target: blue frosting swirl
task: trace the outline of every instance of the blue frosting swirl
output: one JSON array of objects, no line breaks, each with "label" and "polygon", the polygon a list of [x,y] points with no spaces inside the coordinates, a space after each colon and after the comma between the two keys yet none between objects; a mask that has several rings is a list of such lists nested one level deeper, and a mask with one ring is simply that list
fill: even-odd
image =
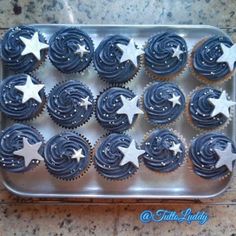
[{"label": "blue frosting swirl", "polygon": [[[96,107],[96,116],[99,123],[106,129],[113,132],[122,132],[130,128],[131,128],[132,124],[130,124],[128,118],[126,114],[117,114],[117,112],[123,105],[123,104],[120,97],[122,95],[127,98],[131,99],[135,97],[134,93],[131,91],[127,89],[118,87],[113,87],[105,91],[98,97]],[[137,113],[133,118],[133,124],[137,118]]]},{"label": "blue frosting swirl", "polygon": [[123,156],[122,152],[117,148],[120,147],[125,147],[125,148],[129,147],[129,146],[131,142],[132,141],[130,137],[124,134],[117,134],[113,133],[108,136],[101,141],[95,152],[94,161],[95,166],[99,173],[103,176],[109,179],[120,180],[128,178],[130,176],[136,172],[137,168],[135,165],[130,162],[124,165],[120,166],[120,164],[123,158]]},{"label": "blue frosting swirl", "polygon": [[[64,28],[54,33],[50,39],[49,44],[49,58],[53,65],[59,70],[64,73],[70,73],[81,72],[87,68],[91,62],[94,51],[94,48],[92,40],[87,33],[79,29],[80,28],[71,27],[69,28]],[[77,45],[84,46],[87,51],[82,55],[76,52],[79,47]]]},{"label": "blue frosting swirl", "polygon": [[236,153],[236,148],[232,140],[222,134],[213,132],[211,133],[203,134],[192,141],[192,143],[190,147],[190,157],[192,161],[193,165],[194,172],[198,175],[204,178],[209,179],[217,179],[221,177],[224,177],[229,174],[229,170],[228,169],[225,165],[219,168],[214,167],[219,159],[219,158],[215,150],[216,149],[224,150],[226,147],[228,142],[232,144],[232,151]]},{"label": "blue frosting swirl", "polygon": [[223,114],[219,114],[213,117],[211,117],[211,113],[213,112],[214,108],[214,106],[207,100],[210,98],[219,98],[222,92],[218,90],[210,87],[205,87],[194,92],[191,97],[188,107],[189,112],[190,114],[191,120],[196,127],[206,129],[216,128],[224,124],[227,120],[227,119]]},{"label": "blue frosting swirl", "polygon": [[[164,32],[166,33],[160,33],[155,35],[149,39],[146,46],[144,50],[145,54],[144,53],[145,59],[145,64],[148,69],[151,73],[155,75],[164,77],[173,75],[179,72],[186,65],[188,56],[187,45],[184,39],[178,35],[174,33]],[[179,58],[176,56],[173,57],[174,52],[174,48],[178,47],[183,52],[179,56]]]},{"label": "blue frosting swirl", "polygon": [[[164,172],[168,172],[172,171],[176,169],[183,163],[185,155],[185,149],[184,145],[179,137],[178,137],[173,133],[167,129],[157,129],[149,134],[149,135],[145,140],[143,146],[143,150],[144,148],[145,152],[143,156],[144,164],[150,169],[155,171]],[[178,152],[175,156],[173,151],[169,148],[173,146],[173,144],[180,144],[180,148],[181,152]]]},{"label": "blue frosting swirl", "polygon": [[[13,75],[8,77],[1,82],[0,87],[0,111],[4,113],[7,116],[13,119],[18,120],[28,120],[33,118],[37,116],[42,110],[46,101],[46,97],[44,89],[43,89],[39,91],[39,95],[42,101],[41,103],[33,99],[29,99],[26,103],[22,103],[23,93],[15,88],[15,86],[22,85],[26,84],[27,77],[30,75],[24,74],[16,74],[18,75]],[[36,84],[41,84],[38,80],[33,77],[31,77],[33,83]]]},{"label": "blue frosting swirl", "polygon": [[[25,47],[24,43],[20,40],[20,37],[25,37],[23,38],[31,39],[35,32],[38,32],[34,28],[27,26],[17,26],[19,27],[12,28],[7,31],[3,38],[1,47],[2,51],[1,55],[3,60],[4,64],[8,69],[18,73],[26,72],[31,72],[37,68],[45,58],[46,56],[46,49],[40,51],[41,58],[40,62],[32,53],[22,56],[21,54]],[[47,43],[45,39],[42,34],[38,31],[39,37],[39,41],[43,43]]]},{"label": "blue frosting swirl", "polygon": [[[184,95],[177,85],[173,83],[163,82],[155,82],[146,89],[143,96],[143,107],[149,121],[153,124],[158,125],[162,125],[167,124],[175,120],[181,113],[184,109],[185,105],[185,99]],[[174,96],[172,95],[179,96],[179,100],[178,101],[182,104],[176,104],[173,108],[173,103],[169,100]]]},{"label": "blue frosting swirl", "polygon": [[203,76],[211,81],[218,81],[222,79],[224,79],[224,77],[230,73],[230,70],[228,66],[225,62],[217,62],[218,59],[223,53],[220,45],[221,43],[230,48],[233,44],[229,38],[222,36],[213,36],[208,39],[199,46],[196,49],[193,53],[193,57],[192,62],[193,66],[193,70],[197,73]]},{"label": "blue frosting swirl", "polygon": [[[102,41],[98,46],[95,51],[94,56],[94,65],[96,70],[101,78],[110,83],[122,83],[126,82],[134,77],[134,76],[137,72],[138,68],[137,68],[128,60],[121,63],[120,64],[120,60],[122,56],[122,52],[120,48],[116,45],[119,44],[128,45],[130,39],[124,36],[120,35],[111,35],[113,36],[109,36]],[[138,56],[138,63],[140,63],[140,59]]]},{"label": "blue frosting swirl", "polygon": [[[24,157],[20,156],[14,154],[14,152],[23,148],[23,138],[27,138],[28,142],[31,144],[35,144],[39,142],[40,142],[44,143],[42,135],[34,128],[30,126],[21,124],[14,124],[0,132],[0,167],[10,172],[14,172],[16,173],[20,172],[24,172],[32,169],[38,165],[40,161],[35,159],[32,160],[28,166],[25,166],[25,164]],[[39,153],[43,158],[43,153],[44,145],[43,143],[39,149]]]},{"label": "blue frosting swirl", "polygon": [[[49,113],[52,119],[58,124],[63,127],[70,128],[74,128],[82,125],[89,120],[93,112],[93,108],[94,104],[93,96],[89,88],[82,83],[75,80],[71,80],[64,83],[55,86],[51,91],[49,95],[47,107]],[[83,103],[83,99],[87,98],[90,103],[87,107],[82,105]]]},{"label": "blue frosting swirl", "polygon": [[[44,153],[46,166],[50,174],[60,179],[67,180],[74,180],[77,176],[81,176],[88,168],[90,163],[91,149],[89,142],[85,138],[78,134],[73,132],[66,132],[53,136],[46,144]],[[79,150],[82,149],[82,155],[85,156],[78,161],[76,158],[72,158],[74,152]]]}]

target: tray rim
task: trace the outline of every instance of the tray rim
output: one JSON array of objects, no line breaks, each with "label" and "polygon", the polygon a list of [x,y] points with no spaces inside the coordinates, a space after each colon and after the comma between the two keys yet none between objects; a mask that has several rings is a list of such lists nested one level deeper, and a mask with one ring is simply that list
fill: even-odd
[{"label": "tray rim", "polygon": [[[11,193],[16,195],[20,197],[41,198],[45,199],[46,198],[56,198],[60,199],[65,198],[74,198],[81,199],[79,198],[102,199],[154,199],[159,200],[163,199],[178,200],[194,200],[198,199],[201,200],[214,198],[222,194],[226,191],[233,179],[233,172],[229,177],[228,181],[224,188],[217,192],[210,195],[175,195],[172,197],[165,195],[152,195],[134,194],[136,195],[124,194],[120,195],[118,194],[114,195],[110,194],[86,194],[82,193],[78,194],[68,194],[46,193],[48,194],[37,193],[21,192],[11,187],[10,182],[9,184],[3,176],[4,170],[0,170],[0,180],[4,187]],[[208,25],[204,25],[206,24],[201,25],[193,24],[195,25],[187,24],[145,24],[141,25],[137,24],[75,24],[48,24],[45,23],[41,24],[26,24],[33,27],[61,27],[66,26],[64,27],[72,26],[84,28],[91,28],[95,27],[100,28],[109,28],[107,27],[118,28],[122,27],[129,28],[154,28],[159,27],[157,28],[190,29],[210,29],[215,31],[227,37],[232,41],[232,38],[225,32],[220,28],[214,26]],[[0,81],[3,77],[3,65],[1,60],[0,65]],[[235,75],[233,75],[234,79],[233,84],[235,87]],[[0,129],[1,127],[1,116],[0,118]],[[0,41],[0,49],[1,47],[1,39]],[[235,91],[234,93],[234,99],[235,97]],[[9,29],[7,28],[1,28],[4,29]]]}]

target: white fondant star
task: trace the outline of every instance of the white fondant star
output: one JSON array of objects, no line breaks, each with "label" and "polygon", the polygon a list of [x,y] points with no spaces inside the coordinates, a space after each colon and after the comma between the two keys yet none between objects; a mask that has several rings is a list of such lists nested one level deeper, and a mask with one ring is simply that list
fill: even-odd
[{"label": "white fondant star", "polygon": [[38,151],[43,142],[39,142],[34,144],[30,144],[27,139],[28,138],[23,137],[23,148],[15,151],[14,150],[13,154],[16,155],[24,157],[25,168],[26,167],[31,163],[31,161],[34,159],[42,161],[44,161],[43,157],[38,153]]},{"label": "white fondant star", "polygon": [[229,110],[230,106],[232,106],[236,104],[236,102],[232,101],[227,99],[227,96],[226,91],[223,91],[220,96],[219,98],[208,98],[208,101],[214,106],[214,110],[212,111],[211,116],[212,117],[216,116],[216,115],[221,113],[222,114],[226,117],[229,118]]},{"label": "white fondant star", "polygon": [[180,150],[181,143],[176,144],[176,143],[173,142],[172,146],[168,148],[170,149],[169,150],[173,151],[174,152],[174,156],[175,156],[179,153],[182,153],[181,148]]},{"label": "white fondant star", "polygon": [[217,60],[217,62],[223,62],[227,63],[228,66],[231,72],[232,71],[234,70],[234,64],[236,60],[236,44],[235,44],[230,47],[225,46],[222,42],[220,45],[223,53]]},{"label": "white fondant star", "polygon": [[21,36],[19,37],[22,42],[24,43],[25,47],[23,51],[22,50],[21,55],[26,55],[31,53],[39,60],[41,59],[40,52],[43,49],[45,49],[49,47],[48,45],[39,41],[39,37],[38,32],[35,32],[31,39],[26,38]]},{"label": "white fondant star", "polygon": [[32,81],[31,77],[28,74],[26,81],[27,82],[23,85],[16,85],[15,88],[23,93],[22,103],[24,103],[28,101],[29,99],[33,99],[41,103],[42,101],[39,95],[40,90],[43,89],[44,85],[45,84],[34,84]]},{"label": "white fondant star", "polygon": [[89,108],[87,107],[93,104],[89,101],[89,96],[85,97],[87,98],[81,98],[82,102],[80,102],[80,106],[84,106],[86,110]]},{"label": "white fondant star", "polygon": [[133,119],[134,115],[139,114],[143,114],[143,111],[137,106],[138,96],[133,97],[135,98],[129,99],[127,98],[122,95],[120,97],[123,104],[123,106],[119,109],[118,109],[116,113],[119,114],[123,114],[127,115],[129,123],[132,124]]},{"label": "white fondant star", "polygon": [[176,58],[180,59],[180,55],[184,53],[185,52],[181,50],[179,44],[175,49],[174,47],[172,48],[173,52],[172,57],[178,57]]},{"label": "white fondant star", "polygon": [[228,169],[228,170],[232,172],[233,167],[233,163],[236,159],[236,153],[233,153],[232,150],[232,144],[229,142],[228,142],[226,147],[223,151],[219,149],[215,149],[215,151],[217,154],[219,158],[215,166],[216,168],[220,168],[220,167],[225,165]]},{"label": "white fondant star", "polygon": [[122,166],[130,162],[134,164],[137,167],[139,167],[139,162],[138,157],[145,153],[145,151],[143,150],[137,149],[136,146],[135,140],[132,140],[128,148],[122,147],[118,147],[118,148],[123,154],[124,155],[122,160],[119,165]]},{"label": "white fondant star", "polygon": [[134,40],[135,39],[131,39],[128,44],[129,45],[117,44],[117,45],[122,51],[123,53],[121,59],[120,58],[120,63],[121,63],[128,60],[132,62],[135,67],[139,66],[138,65],[138,59],[137,59],[142,53],[143,55],[143,50],[137,47],[136,46]]},{"label": "white fondant star", "polygon": [[173,97],[167,100],[171,102],[172,102],[172,107],[176,107],[174,106],[178,104],[181,105],[181,103],[179,99],[180,99],[180,96],[176,96],[173,92],[172,96]]},{"label": "white fondant star", "polygon": [[82,148],[78,149],[80,150],[74,150],[74,153],[71,158],[73,159],[77,159],[77,162],[80,162],[81,158],[82,158],[86,157],[82,154]]},{"label": "white fondant star", "polygon": [[82,45],[78,44],[77,47],[78,45],[77,51],[76,49],[75,54],[80,54],[81,59],[82,58],[84,54],[90,53],[88,52],[90,51],[86,49],[86,45]]}]

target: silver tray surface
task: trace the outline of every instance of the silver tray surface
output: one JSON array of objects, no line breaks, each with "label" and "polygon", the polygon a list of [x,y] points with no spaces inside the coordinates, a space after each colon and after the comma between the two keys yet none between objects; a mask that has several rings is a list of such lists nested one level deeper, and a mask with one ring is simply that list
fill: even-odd
[{"label": "silver tray surface", "polygon": [[[192,173],[189,167],[189,163],[185,161],[184,165],[172,173],[166,174],[158,174],[149,170],[143,164],[136,174],[127,180],[123,181],[107,181],[96,172],[93,165],[84,176],[74,181],[64,181],[58,180],[48,173],[43,163],[32,171],[22,174],[17,174],[1,171],[1,180],[4,186],[11,192],[20,196],[28,197],[79,198],[128,198],[136,199],[140,198],[145,199],[201,199],[214,197],[224,192],[229,184],[232,175],[220,181],[205,180]],[[204,37],[214,35],[227,35],[219,29],[214,27],[201,25],[172,25],[168,26],[148,25],[139,26],[133,25],[105,25],[101,26],[95,25],[72,25],[79,27],[87,32],[92,38],[96,47],[105,36],[111,34],[122,34],[134,39],[139,45],[143,45],[149,37],[160,31],[173,31],[185,38],[188,45],[190,51],[194,44]],[[94,96],[98,96],[99,92],[104,90],[108,85],[101,81],[92,67],[88,71],[81,75],[77,74],[73,75],[65,75],[57,71],[47,60],[35,73],[38,78],[46,84],[47,94],[56,83],[70,79],[77,79],[85,83],[92,89]],[[29,123],[41,131],[47,141],[52,136],[64,130],[53,123],[46,111],[41,116]],[[106,133],[97,123],[94,116],[87,124],[77,129],[78,132],[83,134],[94,144],[99,137]],[[133,129],[127,132],[140,144],[145,133],[154,127],[147,124],[143,117],[139,117]],[[186,120],[184,116],[176,122],[176,124],[169,127],[176,130],[183,135],[188,144],[197,134],[189,125],[186,125]],[[143,67],[137,77],[126,86],[130,87],[136,94],[141,95],[145,86],[152,80],[146,76]],[[196,87],[202,85],[192,77],[188,70],[183,76],[183,78],[175,80],[187,95]],[[49,39],[51,35],[63,26],[73,26],[71,25],[62,25],[44,24],[42,25],[32,25],[40,30]],[[232,99],[235,99],[235,78],[220,86],[227,90]],[[230,124],[223,132],[235,141],[235,117]],[[0,119],[1,130],[13,123],[3,115],[0,115]],[[9,75],[9,72],[1,66],[0,70],[2,79]]]}]

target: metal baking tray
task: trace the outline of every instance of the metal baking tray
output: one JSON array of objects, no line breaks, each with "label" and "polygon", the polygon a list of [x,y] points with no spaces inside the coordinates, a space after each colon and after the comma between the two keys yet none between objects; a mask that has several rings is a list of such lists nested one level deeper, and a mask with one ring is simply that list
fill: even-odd
[{"label": "metal baking tray", "polygon": [[[8,173],[2,170],[1,173],[1,180],[4,186],[11,192],[18,195],[26,197],[81,198],[123,198],[136,199],[140,198],[145,199],[201,199],[214,197],[224,192],[229,184],[232,175],[220,181],[205,180],[190,172],[187,162],[183,166],[172,173],[168,174],[159,174],[151,171],[142,165],[136,174],[132,177],[125,181],[108,181],[96,173],[93,165],[84,176],[74,181],[64,181],[58,180],[48,173],[43,163],[32,171],[22,174]],[[196,42],[207,36],[216,35],[227,35],[219,29],[214,27],[201,25],[168,25],[164,26],[152,25],[142,25],[138,26],[134,25],[72,25],[79,27],[87,32],[92,38],[96,47],[101,40],[107,35],[112,34],[122,34],[134,39],[139,45],[143,45],[149,37],[160,31],[173,31],[185,38],[190,51]],[[49,92],[53,85],[61,81],[69,79],[77,79],[87,84],[92,90],[95,97],[108,85],[101,81],[92,67],[87,72],[82,75],[65,75],[57,71],[48,60],[35,73],[38,78],[46,84],[46,92]],[[46,111],[39,118],[29,123],[41,131],[46,140],[64,130],[53,123]],[[97,139],[105,133],[93,117],[86,125],[77,129],[77,131],[85,135],[94,144]],[[133,136],[138,143],[142,142],[143,134],[154,127],[147,124],[142,117],[139,117],[133,129],[127,133]],[[127,85],[137,94],[141,95],[146,84],[153,81],[146,76],[142,68],[139,76]],[[171,127],[183,135],[189,144],[191,139],[197,134],[186,122],[184,117]],[[176,81],[184,91],[187,96],[196,86],[202,85],[190,75],[188,70],[181,80]],[[32,25],[39,29],[49,39],[51,35],[63,26],[73,26],[71,25],[64,25],[42,24],[43,25]],[[232,99],[235,99],[235,77],[222,86],[228,92]],[[235,116],[230,124],[223,132],[235,141]],[[13,123],[3,115],[1,115],[0,128],[3,129]],[[1,79],[9,75],[9,72],[1,66]]]}]

